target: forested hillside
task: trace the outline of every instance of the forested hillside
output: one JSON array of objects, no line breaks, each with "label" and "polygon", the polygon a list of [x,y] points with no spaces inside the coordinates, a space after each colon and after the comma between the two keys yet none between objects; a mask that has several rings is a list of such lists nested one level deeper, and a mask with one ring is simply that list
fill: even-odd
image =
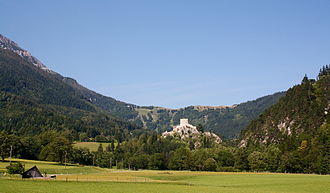
[{"label": "forested hillside", "polygon": [[110,97],[107,97],[85,88],[72,78],[64,77],[57,73],[49,69],[27,51],[21,48],[14,42],[1,35],[0,62],[0,91],[10,93],[27,98],[39,104],[50,105],[54,105],[97,113],[109,113],[119,119],[131,122],[140,127],[151,130],[155,130],[160,133],[171,129],[174,125],[178,124],[180,118],[188,118],[193,125],[202,125],[206,131],[211,131],[216,133],[224,138],[236,138],[241,130],[246,127],[249,121],[254,119],[267,108],[278,101],[285,93],[278,93],[230,107],[206,107],[194,106],[178,109],[168,109],[160,107],[143,107],[119,101]]},{"label": "forested hillside", "polygon": [[88,101],[83,99],[81,94],[73,88],[63,83],[60,75],[46,72],[33,65],[16,54],[8,50],[0,49],[0,67],[1,71],[0,76],[0,129],[12,133],[23,135],[34,135],[47,130],[69,130],[74,132],[77,140],[80,133],[85,133],[88,137],[93,138],[100,135],[104,138],[114,137],[118,133],[116,137],[122,141],[125,135],[124,130],[139,128],[130,123],[121,120],[104,111]]},{"label": "forested hillside", "polygon": [[180,109],[169,109],[157,107],[136,107],[136,109],[139,113],[140,123],[141,124],[148,128],[154,129],[158,129],[158,131],[162,131],[169,130],[174,125],[178,125],[180,118],[188,118],[193,125],[202,125],[205,130],[214,132],[226,138],[238,138],[239,132],[247,126],[248,122],[258,117],[258,115],[273,104],[274,104],[286,93],[281,92],[271,95],[230,107],[215,107],[193,106]]},{"label": "forested hillside", "polygon": [[75,140],[79,140],[81,136],[87,136],[84,138],[96,138],[100,140],[107,141],[115,140],[120,141],[129,138],[129,130],[133,130],[139,128],[132,124],[118,119],[106,113],[96,113],[78,109],[54,105],[43,105],[13,94],[5,92],[0,92],[0,126],[1,130],[21,136],[32,136],[50,130],[62,131],[66,130],[70,131]]},{"label": "forested hillside", "polygon": [[295,86],[287,91],[286,96],[282,98],[279,102],[261,114],[259,118],[251,122],[247,128],[242,133],[240,146],[246,146],[251,148],[256,147],[257,149],[263,146],[273,145],[277,145],[284,154],[283,162],[287,162],[289,171],[298,171],[302,172],[315,171],[329,171],[330,167],[330,77],[330,66],[326,66],[321,69],[316,81],[305,76],[300,84]]},{"label": "forested hillside", "polygon": [[51,74],[38,68],[16,54],[8,50],[0,49],[0,66],[1,70],[0,79],[0,91],[10,92],[17,95],[29,98],[39,103],[45,104],[49,104],[65,106],[96,112],[95,106],[79,98],[79,93],[69,86],[62,83],[62,82],[57,75]]}]

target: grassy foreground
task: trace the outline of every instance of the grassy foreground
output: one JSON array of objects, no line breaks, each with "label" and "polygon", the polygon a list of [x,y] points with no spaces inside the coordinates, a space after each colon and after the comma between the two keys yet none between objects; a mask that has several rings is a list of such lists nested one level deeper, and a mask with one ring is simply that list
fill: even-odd
[{"label": "grassy foreground", "polygon": [[[211,192],[246,193],[280,193],[284,192],[293,193],[303,192],[324,193],[329,192],[330,188],[330,176],[310,175],[297,174],[237,173],[203,172],[175,171],[138,171],[116,170],[105,169],[94,167],[83,167],[76,165],[66,167],[72,172],[68,174],[58,174],[57,180],[23,180],[16,176],[0,175],[0,193],[9,193],[13,192],[17,193],[30,192],[55,193],[64,192],[72,193],[76,192],[83,193],[95,192],[132,193],[138,192],[145,193],[185,193],[196,192],[207,193]],[[45,169],[49,171],[62,171],[64,166],[56,165],[56,163],[21,160],[28,164],[36,164],[41,170]],[[9,163],[0,163],[0,168],[2,171],[4,165]]]}]

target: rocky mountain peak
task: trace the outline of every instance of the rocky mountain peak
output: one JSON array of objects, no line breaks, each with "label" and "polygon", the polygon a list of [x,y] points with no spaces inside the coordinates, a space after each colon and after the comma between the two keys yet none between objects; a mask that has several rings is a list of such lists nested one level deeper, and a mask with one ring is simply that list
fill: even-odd
[{"label": "rocky mountain peak", "polygon": [[48,68],[40,61],[38,59],[31,55],[31,53],[26,50],[25,50],[18,46],[18,44],[11,40],[0,34],[0,48],[9,50],[17,54],[39,68],[50,73],[55,73]]}]

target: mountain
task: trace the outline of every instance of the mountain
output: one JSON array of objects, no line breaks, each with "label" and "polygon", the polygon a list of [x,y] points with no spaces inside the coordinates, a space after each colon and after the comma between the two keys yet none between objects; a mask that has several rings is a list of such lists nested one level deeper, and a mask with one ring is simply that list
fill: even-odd
[{"label": "mountain", "polygon": [[[61,105],[83,109],[90,111],[94,111],[95,106],[104,109],[125,119],[131,119],[137,114],[130,108],[132,105],[118,101],[112,98],[103,96],[84,87],[71,78],[61,76],[61,75],[48,69],[44,64],[34,57],[27,51],[19,47],[16,43],[1,35],[0,38],[1,56],[1,67],[5,70],[1,72],[1,85],[0,90],[11,92],[23,96],[30,97],[42,103]],[[22,57],[16,57],[16,54]]]},{"label": "mountain", "polygon": [[[256,162],[257,167],[262,166],[263,163],[271,163],[272,167],[278,171],[294,173],[298,172],[309,173],[328,174],[330,171],[330,65],[322,68],[316,80],[307,78],[309,77],[305,76],[300,84],[289,89],[284,97],[276,104],[270,107],[255,120],[250,122],[247,128],[241,132],[239,148],[242,152],[252,152],[249,157]],[[264,156],[268,154],[269,158]]]},{"label": "mountain", "polygon": [[1,36],[1,41],[0,57],[0,120],[0,129],[6,131],[22,135],[33,135],[49,129],[62,130],[69,129],[73,131],[78,135],[80,133],[86,133],[89,137],[104,136],[113,136],[118,135],[119,142],[123,137],[128,136],[128,130],[137,129],[137,126],[114,116],[90,102],[83,93],[79,89],[85,89],[74,87],[68,83],[69,79],[62,76],[50,70],[26,51],[20,48],[13,42]]},{"label": "mountain", "polygon": [[[284,144],[292,148],[297,148],[304,141],[308,142],[309,147],[313,142],[313,138],[318,136],[328,128],[329,130],[330,116],[330,66],[325,66],[320,72],[316,81],[305,76],[301,84],[295,86],[289,89],[284,97],[276,104],[269,108],[256,119],[249,124],[246,130],[242,131],[241,138],[241,146],[246,146],[249,144]],[[329,133],[328,136],[330,140]]]},{"label": "mountain", "polygon": [[169,129],[178,124],[180,119],[184,117],[189,119],[195,125],[201,124],[206,131],[211,131],[220,135],[225,138],[233,138],[237,137],[240,131],[247,126],[248,122],[254,119],[267,108],[278,101],[285,93],[282,92],[260,98],[256,100],[229,107],[192,106],[179,109],[170,109],[159,107],[143,107],[123,102],[110,97],[104,96],[86,88],[70,77],[65,77],[49,69],[40,61],[27,51],[19,47],[16,43],[1,35],[0,36],[0,91],[13,94],[33,101],[39,104],[46,105],[60,106],[71,109],[76,109],[93,113],[107,113],[111,116],[115,116],[120,120],[128,121],[140,127],[147,129],[155,130],[160,133]]},{"label": "mountain", "polygon": [[98,113],[55,105],[47,105],[36,103],[35,101],[9,93],[1,91],[0,94],[0,126],[1,130],[21,136],[32,136],[48,130],[71,130],[75,138],[78,139],[80,133],[85,133],[89,136],[94,138],[98,135],[107,136],[120,136],[115,138],[120,142],[122,136],[124,137],[129,135],[127,129],[131,130],[135,128],[129,123],[118,119],[106,113]]},{"label": "mountain", "polygon": [[238,138],[239,132],[247,126],[248,122],[258,117],[258,115],[273,104],[274,104],[286,93],[280,92],[251,101],[232,106],[226,107],[222,106],[218,107],[202,106],[191,106],[179,109],[169,109],[158,107],[138,107],[134,108],[139,112],[136,122],[142,124],[148,128],[156,129],[160,132],[168,130],[179,123],[181,118],[188,118],[193,125],[202,125],[205,131],[210,131],[220,135],[225,138]]},{"label": "mountain", "polygon": [[43,63],[33,56],[27,51],[21,48],[14,42],[0,34],[0,48],[9,50],[17,54],[25,59],[29,62],[41,69],[48,72],[53,73],[51,70],[46,67]]}]

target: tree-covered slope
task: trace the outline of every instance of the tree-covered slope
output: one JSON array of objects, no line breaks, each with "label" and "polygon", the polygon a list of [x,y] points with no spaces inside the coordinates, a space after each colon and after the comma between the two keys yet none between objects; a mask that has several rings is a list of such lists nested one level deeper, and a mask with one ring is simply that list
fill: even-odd
[{"label": "tree-covered slope", "polygon": [[268,161],[263,156],[264,152],[273,147],[278,148],[281,155],[278,159],[277,170],[288,172],[318,173],[327,174],[330,172],[330,66],[326,66],[321,71],[317,80],[308,79],[306,75],[301,84],[295,86],[287,91],[286,96],[259,116],[259,118],[251,122],[247,128],[241,134],[240,147],[248,147],[241,149],[246,149],[254,155],[263,155],[250,159],[256,163],[258,167]]},{"label": "tree-covered slope", "polygon": [[180,118],[188,118],[193,125],[202,125],[205,130],[214,132],[226,138],[233,138],[237,137],[241,130],[246,127],[249,122],[250,121],[256,118],[266,109],[277,102],[286,93],[282,92],[271,95],[230,107],[214,107],[192,106],[180,109],[168,109],[157,107],[138,107],[135,109],[139,112],[140,124],[143,123],[146,127],[156,129],[162,131],[170,129],[174,125],[178,125]]},{"label": "tree-covered slope", "polygon": [[314,136],[322,125],[328,123],[329,119],[330,97],[330,75],[326,73],[329,72],[329,68],[326,68],[325,73],[321,72],[317,80],[309,79],[305,76],[301,84],[295,86],[289,89],[284,97],[277,103],[260,115],[260,117],[250,123],[246,130],[242,131],[242,143],[250,142],[271,143],[275,142],[278,143],[290,139],[290,141],[297,139],[304,138],[304,136]]},{"label": "tree-covered slope", "polygon": [[62,76],[53,72],[46,71],[32,64],[26,59],[7,49],[0,49],[0,130],[4,130],[11,133],[15,133],[21,135],[34,135],[46,130],[70,130],[75,132],[77,139],[79,134],[85,133],[89,137],[103,136],[104,137],[113,137],[117,135],[117,138],[121,140],[127,136],[128,130],[138,128],[138,127],[126,121],[123,121],[98,107],[88,100],[79,89],[64,83]]},{"label": "tree-covered slope", "polygon": [[0,91],[9,92],[21,96],[29,98],[39,103],[46,104],[50,104],[71,107],[79,109],[83,109],[88,111],[95,112],[96,111],[95,106],[82,99],[78,92],[71,87],[63,83],[59,75],[48,73],[33,65],[23,58],[12,52],[4,49],[0,49],[0,67],[1,71],[0,76]]},{"label": "tree-covered slope", "polygon": [[226,138],[232,138],[237,137],[240,131],[245,128],[248,122],[254,119],[262,112],[271,105],[276,103],[283,93],[278,93],[231,107],[206,107],[194,106],[178,109],[169,109],[158,107],[142,107],[117,100],[113,98],[101,95],[84,87],[72,78],[64,77],[57,73],[49,69],[27,51],[21,48],[14,42],[0,35],[0,91],[2,91],[24,97],[40,104],[49,105],[54,105],[93,112],[107,112],[123,120],[132,122],[137,125],[146,129],[155,130],[161,132],[171,129],[173,125],[177,125],[181,118],[188,118],[192,124],[196,125],[201,124],[205,130],[214,132]]},{"label": "tree-covered slope", "polygon": [[103,136],[106,137],[115,138],[120,141],[129,135],[128,131],[137,128],[132,124],[118,119],[106,113],[98,113],[55,105],[51,105],[39,104],[24,97],[1,91],[0,94],[0,130],[23,136],[32,136],[48,130],[55,130],[59,131],[66,130],[70,130],[77,140],[80,134],[85,133],[89,137]]},{"label": "tree-covered slope", "polygon": [[277,102],[284,93],[278,93],[264,97],[235,106],[224,108],[204,107],[192,106],[180,109],[169,109],[157,107],[141,107],[116,100],[110,97],[107,97],[94,92],[82,86],[72,79],[64,77],[58,74],[45,71],[33,65],[23,58],[8,50],[0,49],[0,91],[8,92],[17,95],[28,98],[42,104],[56,105],[66,107],[95,112],[104,110],[124,120],[133,122],[138,125],[147,129],[157,129],[159,132],[171,129],[172,126],[178,124],[180,118],[188,118],[193,125],[202,124],[207,131],[215,132],[227,138],[231,138],[236,137],[241,130],[246,126],[249,121],[257,117],[264,109]]}]

